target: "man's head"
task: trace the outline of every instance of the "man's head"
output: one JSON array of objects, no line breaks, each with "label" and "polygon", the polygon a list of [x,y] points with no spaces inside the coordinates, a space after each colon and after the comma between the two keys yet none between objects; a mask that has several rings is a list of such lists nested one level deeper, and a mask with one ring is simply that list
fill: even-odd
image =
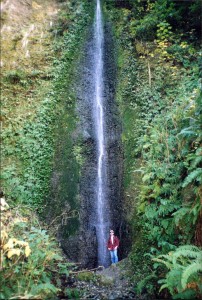
[{"label": "man's head", "polygon": [[114,235],[114,232],[111,228],[110,233],[111,236]]}]

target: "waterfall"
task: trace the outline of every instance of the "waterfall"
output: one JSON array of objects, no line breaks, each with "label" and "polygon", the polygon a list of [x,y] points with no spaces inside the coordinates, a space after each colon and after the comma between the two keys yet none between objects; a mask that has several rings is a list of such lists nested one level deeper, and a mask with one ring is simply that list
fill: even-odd
[{"label": "waterfall", "polygon": [[96,231],[98,246],[98,265],[106,265],[107,259],[106,237],[108,233],[107,232],[108,229],[106,219],[109,223],[108,214],[105,208],[106,208],[106,187],[105,183],[106,167],[106,151],[105,147],[104,126],[105,120],[103,104],[103,92],[104,88],[103,71],[103,47],[104,37],[102,20],[102,16],[100,4],[100,0],[97,0],[96,9],[94,28],[95,56],[94,54],[95,63],[94,78],[95,84],[94,115],[96,135],[97,149],[97,175],[96,196],[97,216]]},{"label": "waterfall", "polygon": [[[58,154],[53,181],[54,201],[51,209],[52,219],[59,210],[63,212],[62,208],[78,212],[78,216],[70,218],[58,230],[58,239],[68,258],[81,264],[81,267],[92,269],[99,265],[106,267],[110,266],[110,254],[106,246],[110,227],[114,228],[116,236],[120,237],[119,259],[123,253],[121,248],[123,244],[121,234],[124,227],[124,220],[122,216],[123,182],[122,184],[123,164],[121,137],[121,126],[118,108],[116,104],[116,93],[117,65],[115,49],[115,38],[113,34],[111,22],[107,19],[102,18],[102,0],[94,0],[88,3],[94,7],[94,18],[86,29],[86,35],[79,51],[71,65],[72,84],[68,84],[70,99],[74,100],[74,94],[76,98],[76,114],[78,118],[72,120],[74,115],[68,105],[63,108],[68,117],[68,128],[64,130],[63,137],[58,145]],[[72,126],[75,120],[77,127]],[[73,153],[68,150],[73,148]]]},{"label": "waterfall", "polygon": [[81,58],[78,64],[77,70],[78,78],[75,82],[75,89],[77,93],[77,110],[79,118],[78,128],[82,138],[84,161],[81,172],[79,187],[79,231],[77,236],[71,237],[68,246],[69,257],[75,257],[84,267],[91,268],[101,265],[107,268],[110,264],[110,255],[106,246],[110,227],[112,226],[118,236],[121,232],[122,218],[122,159],[120,138],[121,136],[121,127],[117,118],[118,113],[115,101],[116,79],[116,64],[114,52],[114,44],[113,35],[110,22],[102,19],[102,13],[101,0],[95,0],[95,10],[93,26],[89,26],[87,38],[84,44]]}]

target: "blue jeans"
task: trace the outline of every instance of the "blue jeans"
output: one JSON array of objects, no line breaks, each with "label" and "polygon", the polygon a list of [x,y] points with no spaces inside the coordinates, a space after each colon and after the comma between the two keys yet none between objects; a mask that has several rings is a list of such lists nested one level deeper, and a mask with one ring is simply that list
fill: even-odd
[{"label": "blue jeans", "polygon": [[117,263],[118,262],[117,249],[116,250],[114,249],[115,250],[110,250],[111,260],[112,263]]}]

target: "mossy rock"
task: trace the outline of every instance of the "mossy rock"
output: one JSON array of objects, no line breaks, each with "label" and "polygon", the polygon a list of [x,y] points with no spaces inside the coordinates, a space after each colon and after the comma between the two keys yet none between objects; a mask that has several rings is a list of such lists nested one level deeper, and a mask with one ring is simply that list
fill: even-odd
[{"label": "mossy rock", "polygon": [[114,283],[115,279],[109,276],[103,275],[99,275],[98,281],[99,285],[105,286],[109,286],[109,287],[114,285]]},{"label": "mossy rock", "polygon": [[93,273],[89,272],[81,272],[83,273],[78,273],[76,276],[77,279],[81,281],[88,281],[88,282],[90,281],[94,281],[95,277]]}]

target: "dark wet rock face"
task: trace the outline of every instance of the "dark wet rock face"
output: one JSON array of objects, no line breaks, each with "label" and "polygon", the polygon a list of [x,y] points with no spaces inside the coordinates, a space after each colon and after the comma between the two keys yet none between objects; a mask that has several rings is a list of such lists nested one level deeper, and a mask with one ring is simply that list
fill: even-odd
[{"label": "dark wet rock face", "polygon": [[106,131],[105,136],[106,140],[107,162],[107,180],[108,178],[107,186],[107,190],[109,206],[110,213],[111,225],[115,231],[115,234],[120,237],[121,225],[123,221],[122,218],[122,208],[123,192],[122,188],[123,168],[123,157],[121,141],[121,126],[119,113],[116,104],[115,100],[116,84],[116,63],[115,50],[111,28],[110,23],[105,23],[105,42],[104,49],[105,49],[104,62],[105,93],[106,124]]},{"label": "dark wet rock face", "polygon": [[[77,256],[77,261],[81,262],[83,266],[90,268],[97,266],[97,239],[96,224],[97,220],[96,209],[96,187],[97,165],[97,155],[95,131],[93,115],[94,87],[92,69],[93,71],[93,51],[94,47],[93,42],[93,29],[90,30],[89,37],[84,48],[83,53],[78,70],[78,83],[76,87],[78,98],[77,110],[80,121],[78,125],[83,145],[85,161],[81,172],[80,189],[80,228],[77,236],[69,238],[63,246],[69,257],[73,259]],[[121,131],[121,127],[118,112],[115,101],[116,79],[116,65],[112,32],[109,23],[105,23],[104,30],[104,49],[103,53],[104,67],[104,78],[103,105],[105,117],[104,131],[106,152],[105,167],[106,173],[103,180],[105,180],[105,192],[107,199],[105,208],[108,214],[110,220],[105,219],[105,225],[114,228],[116,235],[120,236],[123,222],[122,217],[122,162]],[[73,246],[75,244],[74,239],[78,240],[78,250]],[[110,263],[110,257],[108,257],[108,266]],[[73,251],[75,255],[70,255]],[[120,257],[123,254],[119,253]]]},{"label": "dark wet rock face", "polygon": [[[53,176],[54,199],[49,214],[49,219],[53,219],[55,215],[63,214],[65,208],[71,217],[71,211],[77,211],[78,213],[75,217],[69,218],[62,217],[60,226],[57,229],[58,240],[69,259],[81,263],[81,267],[90,268],[96,267],[98,263],[98,243],[97,214],[97,176],[98,154],[95,125],[95,121],[93,111],[95,106],[94,102],[95,86],[93,75],[94,69],[94,47],[93,24],[89,31],[88,37],[82,50],[80,60],[78,61],[75,78],[75,83],[72,88],[76,94],[76,114],[79,120],[75,129],[72,134],[72,144],[66,144],[64,135],[63,142],[59,145],[59,149],[69,149],[75,145],[81,147],[81,152],[83,163],[81,170],[75,170],[76,165],[74,157],[71,152],[66,155],[65,150],[60,150],[59,157],[61,168],[57,169],[57,163]],[[125,224],[122,216],[123,208],[122,210],[123,189],[122,191],[123,160],[121,140],[121,125],[118,111],[115,100],[116,82],[116,62],[114,42],[110,23],[105,22],[104,27],[103,66],[103,107],[105,118],[104,128],[105,150],[106,153],[103,179],[105,187],[105,194],[106,200],[104,220],[104,226],[106,226],[108,236],[108,229],[113,228],[116,234],[121,240],[121,245],[119,251],[119,258],[124,257],[124,232]],[[110,254],[108,253],[105,267],[110,264]],[[74,177],[70,176],[75,173]]]}]

